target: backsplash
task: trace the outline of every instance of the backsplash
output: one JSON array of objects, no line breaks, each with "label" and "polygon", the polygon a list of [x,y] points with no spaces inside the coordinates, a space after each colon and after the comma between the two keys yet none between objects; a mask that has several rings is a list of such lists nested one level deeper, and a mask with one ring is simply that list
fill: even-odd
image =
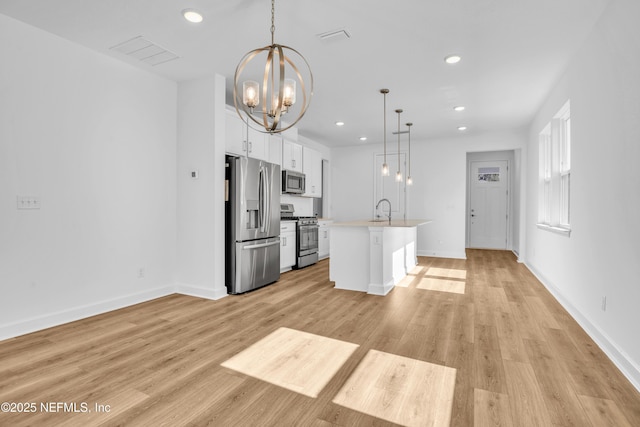
[{"label": "backsplash", "polygon": [[313,216],[313,198],[296,196],[286,195],[288,194],[281,194],[281,203],[286,203],[294,205],[295,213],[296,216]]}]

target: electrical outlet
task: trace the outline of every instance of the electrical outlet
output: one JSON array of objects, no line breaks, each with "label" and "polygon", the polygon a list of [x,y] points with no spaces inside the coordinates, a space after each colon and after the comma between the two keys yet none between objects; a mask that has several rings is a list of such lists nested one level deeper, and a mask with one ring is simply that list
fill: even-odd
[{"label": "electrical outlet", "polygon": [[142,267],[138,269],[138,278],[141,279],[145,277],[145,269]]},{"label": "electrical outlet", "polygon": [[607,299],[607,297],[605,296],[602,297],[601,305],[601,309],[603,312],[606,311]]}]

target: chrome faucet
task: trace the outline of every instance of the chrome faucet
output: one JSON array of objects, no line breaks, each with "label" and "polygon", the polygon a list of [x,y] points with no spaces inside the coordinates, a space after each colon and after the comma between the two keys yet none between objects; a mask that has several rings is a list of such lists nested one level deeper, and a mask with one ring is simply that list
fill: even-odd
[{"label": "chrome faucet", "polygon": [[376,210],[378,209],[380,204],[384,201],[385,201],[388,203],[389,207],[388,215],[389,221],[389,225],[391,225],[391,204],[389,200],[385,198],[383,198],[378,202],[376,206]]}]

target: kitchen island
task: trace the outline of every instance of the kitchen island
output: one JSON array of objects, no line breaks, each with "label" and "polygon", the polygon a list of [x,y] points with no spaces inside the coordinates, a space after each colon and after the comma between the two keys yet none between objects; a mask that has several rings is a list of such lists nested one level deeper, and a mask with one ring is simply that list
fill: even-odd
[{"label": "kitchen island", "polygon": [[376,295],[385,295],[417,265],[416,249],[417,227],[432,221],[423,219],[382,221],[384,220],[336,222],[331,225],[330,255],[330,280],[335,282],[335,288],[340,289],[365,292]]}]

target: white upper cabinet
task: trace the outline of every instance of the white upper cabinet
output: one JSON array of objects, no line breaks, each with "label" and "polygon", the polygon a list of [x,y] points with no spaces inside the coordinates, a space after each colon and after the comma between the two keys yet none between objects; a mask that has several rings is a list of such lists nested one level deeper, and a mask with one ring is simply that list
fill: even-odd
[{"label": "white upper cabinet", "polygon": [[234,111],[226,110],[226,151],[227,153],[250,157],[263,160],[270,161],[270,153],[268,136],[246,125],[237,115]]},{"label": "white upper cabinet", "polygon": [[313,149],[304,146],[303,151],[303,169],[306,179],[306,183],[304,196],[309,197],[322,197],[322,157],[321,153]]},{"label": "white upper cabinet", "polygon": [[282,163],[281,165],[282,169],[290,170],[299,172],[303,172],[303,159],[302,146],[295,142],[289,140],[283,137],[282,146]]},{"label": "white upper cabinet", "polygon": [[276,164],[282,166],[282,136],[279,134],[272,134],[266,136],[268,143],[267,145],[269,150],[269,155],[268,161]]},{"label": "white upper cabinet", "polygon": [[246,147],[242,137],[244,124],[236,114],[227,110],[225,115],[226,135],[226,153],[243,156],[246,155]]}]

